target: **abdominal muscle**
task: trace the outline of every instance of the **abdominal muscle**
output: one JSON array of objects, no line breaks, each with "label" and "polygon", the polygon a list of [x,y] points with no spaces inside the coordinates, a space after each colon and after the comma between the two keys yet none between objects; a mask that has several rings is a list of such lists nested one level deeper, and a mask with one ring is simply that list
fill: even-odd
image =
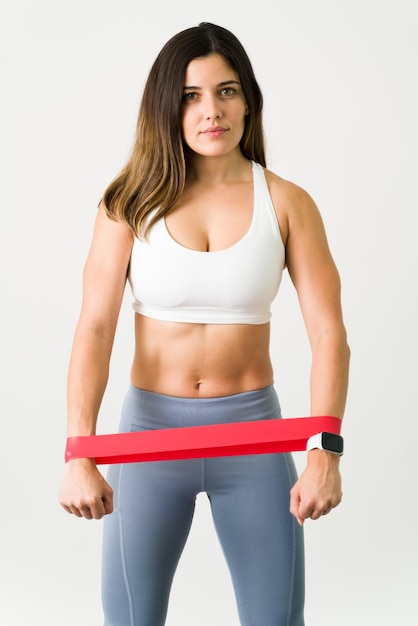
[{"label": "abdominal muscle", "polygon": [[270,324],[252,325],[231,325],[176,323],[161,321],[135,314],[135,329],[136,347],[131,373],[131,381],[133,385],[144,390],[180,397],[203,398],[224,396],[264,388],[272,382],[273,374],[269,353]]}]

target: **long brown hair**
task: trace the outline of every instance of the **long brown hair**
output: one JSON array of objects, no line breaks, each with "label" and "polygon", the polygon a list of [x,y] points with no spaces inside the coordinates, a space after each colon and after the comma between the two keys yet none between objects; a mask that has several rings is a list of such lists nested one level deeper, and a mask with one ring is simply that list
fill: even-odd
[{"label": "long brown hair", "polygon": [[[195,27],[189,28],[172,37],[161,50],[150,71],[144,90],[138,117],[136,138],[130,158],[121,172],[105,191],[102,201],[109,216],[125,222],[136,235],[146,235],[152,224],[169,212],[181,195],[185,187],[187,164],[187,149],[182,140],[182,102],[185,72],[188,65],[193,59],[207,56],[214,53],[220,54],[239,76],[248,111],[240,147],[244,156],[266,167],[262,115],[263,98],[247,54],[239,40],[227,29],[208,23],[202,23]],[[151,220],[146,219],[149,212],[158,209]]]}]

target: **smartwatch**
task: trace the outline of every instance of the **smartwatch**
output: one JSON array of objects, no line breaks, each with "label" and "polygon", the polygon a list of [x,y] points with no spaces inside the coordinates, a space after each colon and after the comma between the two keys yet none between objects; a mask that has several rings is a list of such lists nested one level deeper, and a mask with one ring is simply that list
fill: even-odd
[{"label": "smartwatch", "polygon": [[321,432],[310,437],[307,442],[307,452],[313,449],[318,449],[322,450],[341,456],[344,450],[344,446],[343,437],[339,435],[327,432]]}]

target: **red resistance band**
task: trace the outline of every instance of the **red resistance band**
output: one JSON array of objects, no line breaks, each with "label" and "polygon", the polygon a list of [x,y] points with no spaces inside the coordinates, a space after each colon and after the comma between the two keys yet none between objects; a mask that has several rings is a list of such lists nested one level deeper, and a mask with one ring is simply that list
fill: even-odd
[{"label": "red resistance band", "polygon": [[66,462],[78,458],[94,458],[97,464],[106,464],[187,459],[299,451],[305,451],[308,437],[321,432],[329,432],[340,435],[341,422],[339,418],[328,416],[289,418],[209,425],[138,432],[86,436],[68,437],[65,454]]}]

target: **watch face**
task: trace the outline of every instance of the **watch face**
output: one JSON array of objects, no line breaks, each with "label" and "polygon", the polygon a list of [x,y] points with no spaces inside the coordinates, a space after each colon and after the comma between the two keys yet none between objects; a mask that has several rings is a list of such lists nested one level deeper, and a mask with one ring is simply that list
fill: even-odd
[{"label": "watch face", "polygon": [[322,444],[324,449],[340,454],[344,453],[343,452],[343,438],[339,435],[331,433],[324,432],[322,435]]}]

